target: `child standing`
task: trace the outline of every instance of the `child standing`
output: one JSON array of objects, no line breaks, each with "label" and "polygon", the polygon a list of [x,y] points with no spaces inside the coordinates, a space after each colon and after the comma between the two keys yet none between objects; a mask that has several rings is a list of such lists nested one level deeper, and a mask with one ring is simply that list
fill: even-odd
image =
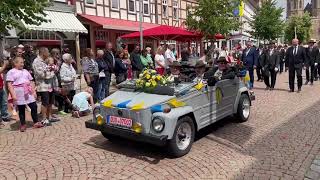
[{"label": "child standing", "polygon": [[23,132],[26,130],[25,111],[26,105],[30,106],[31,111],[31,115],[34,123],[33,127],[36,128],[40,128],[44,126],[39,122],[38,121],[37,113],[36,94],[33,81],[31,82],[33,79],[30,73],[25,69],[23,69],[24,65],[24,61],[21,57],[17,57],[13,60],[14,68],[10,70],[7,74],[6,81],[7,79],[8,84],[8,88],[12,98],[15,103],[17,104],[19,113],[20,125],[20,131]]}]

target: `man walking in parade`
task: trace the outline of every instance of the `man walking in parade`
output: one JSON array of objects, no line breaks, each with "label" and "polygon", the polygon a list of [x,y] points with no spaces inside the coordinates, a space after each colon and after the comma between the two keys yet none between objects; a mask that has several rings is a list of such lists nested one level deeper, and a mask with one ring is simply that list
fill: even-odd
[{"label": "man walking in parade", "polygon": [[315,63],[316,54],[318,51],[318,49],[314,46],[315,42],[315,40],[310,40],[309,43],[308,48],[306,48],[306,80],[305,85],[308,85],[309,81],[311,86],[312,84],[313,86],[314,77],[315,65],[318,65],[316,64]]},{"label": "man walking in parade", "polygon": [[285,50],[286,52],[285,48],[282,47],[282,45],[279,45],[277,49],[277,51],[279,54],[280,60],[279,65],[279,69],[280,75],[284,70],[285,56]]},{"label": "man walking in parade", "polygon": [[261,65],[262,61],[262,58],[264,54],[264,49],[263,45],[259,45],[259,48],[257,50],[258,55],[258,59],[256,71],[258,79],[257,81],[261,81],[262,83],[264,76],[263,77],[262,63]]},{"label": "man walking in parade", "polygon": [[289,70],[289,85],[290,91],[288,92],[294,92],[294,86],[295,76],[297,76],[298,86],[298,93],[301,92],[302,82],[302,69],[304,66],[306,59],[305,48],[299,46],[299,40],[297,39],[293,39],[292,42],[292,46],[289,48],[288,49],[286,53],[285,65],[287,70]]},{"label": "man walking in parade", "polygon": [[315,55],[314,53],[315,57],[315,61],[314,76],[314,81],[317,81],[319,76],[320,79],[320,64],[319,66],[320,60],[320,48],[319,50],[320,46],[320,40],[317,44],[317,47],[316,45],[314,49],[315,51]]},{"label": "man walking in parade", "polygon": [[250,89],[252,89],[254,84],[254,69],[256,68],[257,62],[257,55],[256,48],[252,47],[252,42],[250,41],[248,41],[246,45],[247,46],[245,50],[243,51],[241,60],[247,69],[248,73],[249,71],[250,81]]},{"label": "man walking in parade", "polygon": [[[264,55],[262,59],[262,67],[264,74],[264,81],[266,85],[266,90],[273,90],[275,86],[277,73],[279,69],[278,70],[278,66],[280,62],[280,57],[279,53],[276,49],[276,46],[274,42],[270,44],[268,49]],[[271,82],[270,84],[270,80],[271,78]]]}]

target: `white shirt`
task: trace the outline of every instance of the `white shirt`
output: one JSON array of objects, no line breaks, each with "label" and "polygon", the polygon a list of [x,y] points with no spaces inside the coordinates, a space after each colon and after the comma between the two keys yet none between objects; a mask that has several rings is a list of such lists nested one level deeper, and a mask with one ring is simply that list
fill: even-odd
[{"label": "white shirt", "polygon": [[157,64],[159,63],[165,67],[166,69],[165,59],[163,55],[161,54],[156,54],[155,57],[155,67],[158,68],[163,68],[159,65]]},{"label": "white shirt", "polygon": [[173,53],[170,49],[167,49],[165,53],[165,58],[166,62],[165,60],[166,66],[167,67],[172,63],[168,60],[170,59],[174,61],[176,61],[176,59]]}]

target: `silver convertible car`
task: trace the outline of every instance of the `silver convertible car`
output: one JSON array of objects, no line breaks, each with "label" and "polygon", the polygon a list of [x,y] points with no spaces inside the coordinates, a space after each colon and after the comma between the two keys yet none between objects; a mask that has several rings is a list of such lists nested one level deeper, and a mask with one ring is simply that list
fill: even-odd
[{"label": "silver convertible car", "polygon": [[117,91],[102,101],[99,106],[94,109],[93,119],[85,122],[86,127],[95,130],[101,131],[102,135],[111,141],[115,141],[120,137],[133,140],[145,142],[160,146],[166,146],[169,153],[176,157],[183,156],[189,152],[193,144],[195,135],[198,131],[215,122],[223,119],[228,116],[235,116],[239,122],[247,121],[250,115],[250,110],[251,102],[255,97],[253,93],[249,91],[242,81],[237,77],[234,79],[227,79],[219,81],[213,86],[204,85],[198,88],[196,83],[182,83],[168,87],[164,87],[164,89],[150,93],[143,92],[136,89],[133,81],[127,81],[121,84],[121,88]]}]

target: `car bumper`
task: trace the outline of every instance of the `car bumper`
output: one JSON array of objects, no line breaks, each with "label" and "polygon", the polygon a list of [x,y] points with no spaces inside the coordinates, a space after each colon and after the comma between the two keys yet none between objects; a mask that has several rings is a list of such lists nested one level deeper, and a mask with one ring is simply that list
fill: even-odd
[{"label": "car bumper", "polygon": [[148,134],[149,135],[143,134],[139,134],[132,131],[127,130],[119,128],[113,127],[108,126],[104,124],[105,125],[98,125],[90,120],[89,120],[85,122],[86,129],[87,128],[88,128],[105,132],[109,134],[132,140],[136,141],[149,143],[152,144],[159,146],[163,146],[166,144],[168,137],[169,136],[164,135],[160,136],[156,136]]}]

